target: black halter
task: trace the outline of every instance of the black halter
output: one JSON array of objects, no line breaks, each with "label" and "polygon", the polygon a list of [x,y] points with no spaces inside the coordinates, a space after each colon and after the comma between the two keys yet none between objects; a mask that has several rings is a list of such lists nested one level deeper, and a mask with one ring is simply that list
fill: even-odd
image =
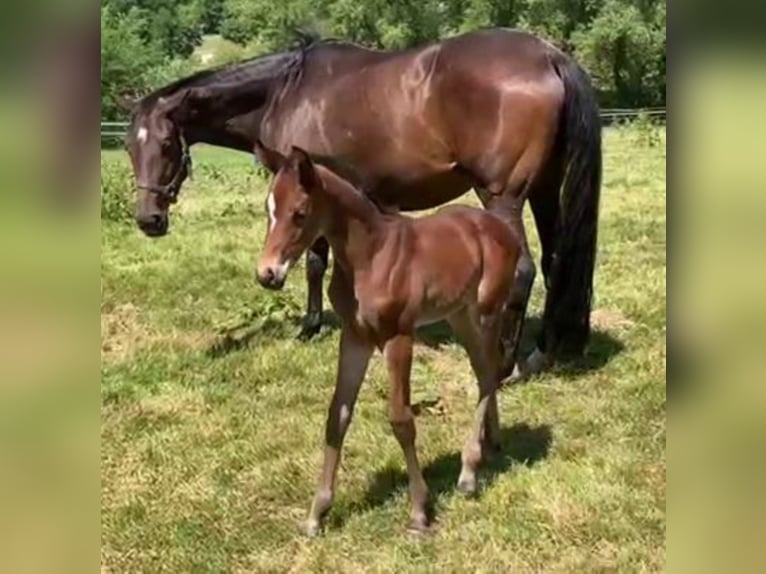
[{"label": "black halter", "polygon": [[176,203],[181,186],[185,178],[191,174],[192,162],[189,147],[183,135],[183,132],[179,130],[179,143],[181,147],[182,153],[181,161],[178,168],[169,183],[165,184],[138,184],[138,188],[160,195],[171,203]]}]

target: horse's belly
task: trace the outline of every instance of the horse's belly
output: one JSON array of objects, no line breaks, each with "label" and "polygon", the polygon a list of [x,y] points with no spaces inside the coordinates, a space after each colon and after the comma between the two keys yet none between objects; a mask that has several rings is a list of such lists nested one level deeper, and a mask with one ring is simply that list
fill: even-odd
[{"label": "horse's belly", "polygon": [[404,211],[410,211],[428,209],[442,205],[466,193],[473,185],[472,178],[458,167],[443,172],[405,179],[385,178],[368,194],[382,204],[396,207]]}]

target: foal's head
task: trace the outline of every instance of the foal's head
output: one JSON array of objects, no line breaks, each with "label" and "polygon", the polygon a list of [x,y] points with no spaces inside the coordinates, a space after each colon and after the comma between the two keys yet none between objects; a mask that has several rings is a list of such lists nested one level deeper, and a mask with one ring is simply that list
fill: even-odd
[{"label": "foal's head", "polygon": [[316,239],[319,233],[319,221],[316,197],[316,191],[321,189],[322,183],[307,153],[299,148],[293,147],[289,156],[285,157],[277,151],[265,147],[261,142],[257,142],[254,151],[259,160],[274,176],[271,181],[266,202],[268,224],[266,240],[257,271],[257,278],[260,284],[271,289],[280,289],[283,285],[289,268],[308,248]]}]

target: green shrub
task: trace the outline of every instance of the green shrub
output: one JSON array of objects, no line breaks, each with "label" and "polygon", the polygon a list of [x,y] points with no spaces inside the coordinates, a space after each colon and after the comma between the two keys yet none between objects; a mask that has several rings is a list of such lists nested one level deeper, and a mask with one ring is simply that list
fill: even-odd
[{"label": "green shrub", "polygon": [[102,160],[101,165],[101,216],[102,220],[125,223],[130,222],[133,216],[134,202],[133,177],[132,172],[128,166],[122,163],[112,162]]}]

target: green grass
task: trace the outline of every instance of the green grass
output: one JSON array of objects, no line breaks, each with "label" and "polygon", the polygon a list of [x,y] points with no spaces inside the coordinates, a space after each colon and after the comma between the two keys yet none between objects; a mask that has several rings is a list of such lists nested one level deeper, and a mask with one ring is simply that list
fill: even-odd
[{"label": "green grass", "polygon": [[[266,292],[253,282],[254,267],[264,236],[264,181],[254,174],[249,156],[210,148],[194,148],[195,176],[174,208],[170,235],[158,241],[145,238],[130,224],[105,223],[102,229],[102,567],[109,571],[408,572],[661,571],[665,561],[665,142],[651,146],[642,129],[610,129],[605,144],[606,161],[594,319],[595,333],[586,360],[504,391],[499,399],[505,450],[481,472],[480,496],[466,500],[454,490],[459,468],[459,452],[468,429],[476,393],[466,357],[443,330],[430,330],[431,346],[417,345],[413,376],[414,402],[420,403],[417,446],[435,504],[437,526],[434,535],[415,540],[405,533],[408,508],[403,458],[386,419],[386,379],[379,355],[374,359],[346,442],[336,501],[323,537],[308,541],[299,532],[312,495],[319,466],[325,414],[334,383],[338,330],[326,327],[319,339],[305,344],[295,339],[306,293],[302,268],[293,271],[283,293]],[[537,279],[529,324],[534,328],[541,308],[543,288]],[[125,152],[104,152],[103,162],[126,162]]]}]

